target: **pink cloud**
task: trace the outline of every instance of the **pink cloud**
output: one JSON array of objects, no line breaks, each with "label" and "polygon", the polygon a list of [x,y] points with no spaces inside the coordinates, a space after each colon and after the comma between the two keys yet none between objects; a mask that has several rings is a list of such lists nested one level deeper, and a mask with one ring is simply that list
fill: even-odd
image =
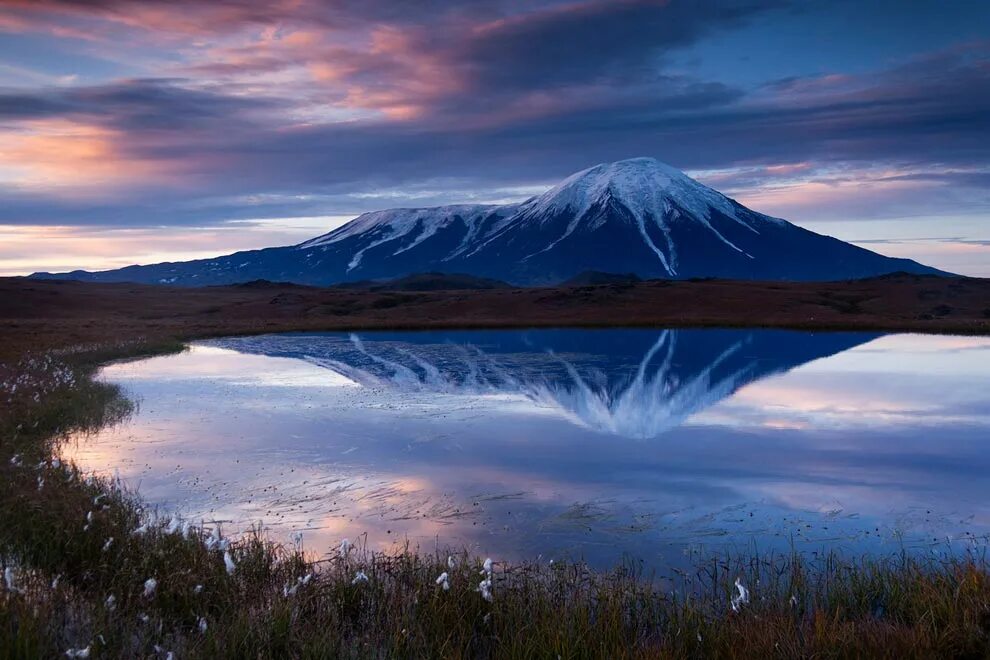
[{"label": "pink cloud", "polygon": [[192,230],[184,227],[164,228],[98,228],[63,226],[20,226],[0,225],[0,276],[23,275],[38,271],[66,271],[80,268],[96,270],[118,268],[137,263],[152,263],[213,257],[220,252],[293,244],[312,237],[335,224],[334,218],[328,218],[322,228],[281,226],[260,226],[237,224]]},{"label": "pink cloud", "polygon": [[20,123],[16,130],[0,130],[0,138],[6,146],[0,153],[0,167],[14,174],[7,179],[17,187],[24,189],[40,189],[71,197],[83,196],[126,187],[140,182],[153,181],[158,185],[176,183],[175,174],[166,163],[156,159],[134,155],[122,147],[127,138],[123,133],[101,126],[63,119],[39,119]]}]

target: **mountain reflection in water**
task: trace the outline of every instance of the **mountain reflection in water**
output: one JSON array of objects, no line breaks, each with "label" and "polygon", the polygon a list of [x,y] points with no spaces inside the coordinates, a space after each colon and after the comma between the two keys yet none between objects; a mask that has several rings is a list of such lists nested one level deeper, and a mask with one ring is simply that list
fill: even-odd
[{"label": "mountain reflection in water", "polygon": [[748,383],[845,350],[876,338],[877,333],[830,333],[816,334],[771,330],[620,330],[461,331],[418,333],[287,334],[214,340],[211,344],[245,353],[301,359],[331,370],[362,386],[428,393],[522,395],[537,404],[558,409],[570,419],[589,428],[629,438],[646,439],[657,437],[697,412],[715,404]]},{"label": "mountain reflection in water", "polygon": [[279,539],[303,530],[307,549],[319,553],[345,538],[365,537],[370,548],[389,549],[407,542],[431,551],[438,543],[503,558],[579,557],[605,567],[629,555],[659,567],[686,563],[685,551],[750,547],[779,551],[839,548],[859,554],[982,544],[990,531],[990,386],[990,338],[795,332],[775,330],[538,329],[493,331],[299,333],[198,341],[185,353],[105,366],[100,377],[122,385],[140,406],[127,422],[68,444],[63,455],[87,471],[119,475],[153,507],[197,521],[221,521],[228,532],[242,532],[261,522]]}]

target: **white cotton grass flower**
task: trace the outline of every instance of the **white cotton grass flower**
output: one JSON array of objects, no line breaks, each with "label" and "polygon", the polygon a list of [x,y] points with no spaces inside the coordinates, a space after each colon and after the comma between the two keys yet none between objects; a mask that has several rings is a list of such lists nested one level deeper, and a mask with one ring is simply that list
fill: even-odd
[{"label": "white cotton grass flower", "polygon": [[197,624],[198,629],[200,633],[205,635],[208,629],[208,625],[207,621],[205,617],[199,617]]},{"label": "white cotton grass flower", "polygon": [[175,533],[180,530],[181,526],[181,522],[177,515],[173,514],[167,527],[165,528],[164,533],[170,535]]},{"label": "white cotton grass flower", "polygon": [[111,594],[105,601],[105,606],[107,610],[112,611],[116,609],[116,600],[115,596]]},{"label": "white cotton grass flower", "polygon": [[215,526],[211,531],[210,535],[204,539],[204,545],[207,550],[211,550],[216,547],[220,539],[219,526]]},{"label": "white cotton grass flower", "polygon": [[487,577],[479,583],[477,590],[485,601],[489,602],[493,602],[492,585],[491,577]]},{"label": "white cotton grass flower", "polygon": [[144,588],[143,597],[152,597],[155,593],[158,583],[155,578],[148,578],[144,583]]},{"label": "white cotton grass flower", "polygon": [[293,596],[297,592],[299,588],[308,584],[314,576],[314,572],[310,572],[307,575],[299,577],[294,585],[290,587],[287,583],[283,588],[283,593],[285,597]]},{"label": "white cotton grass flower", "polygon": [[456,562],[455,558],[451,555],[449,555],[447,559],[447,563],[448,569],[453,570],[456,566]]},{"label": "white cotton grass flower", "polygon": [[148,531],[149,527],[148,523],[145,523],[132,531],[131,535],[137,536],[144,535]]},{"label": "white cotton grass flower", "polygon": [[204,588],[205,587],[201,584],[197,585],[193,588],[193,595],[197,595],[201,594]]},{"label": "white cotton grass flower", "polygon": [[295,546],[299,548],[302,544],[303,538],[303,531],[295,531],[292,535],[292,541]]},{"label": "white cotton grass flower", "polygon": [[434,582],[439,586],[441,586],[444,591],[449,591],[450,587],[448,572],[442,572]]},{"label": "white cotton grass flower", "polygon": [[144,613],[142,613],[138,615],[138,619],[143,623],[148,623],[150,620],[150,616]]},{"label": "white cotton grass flower", "polygon": [[44,478],[38,475],[37,480],[37,490],[42,490],[44,486],[45,482]]},{"label": "white cotton grass flower", "polygon": [[223,551],[226,551],[229,546],[229,540],[222,538],[219,525],[212,529],[211,534],[204,542],[205,547],[209,550],[215,549]]},{"label": "white cotton grass flower", "polygon": [[483,564],[481,574],[486,574],[489,576],[491,576],[493,568],[493,563],[491,558],[486,558]]},{"label": "white cotton grass flower", "polygon": [[10,460],[10,464],[14,466],[20,466],[21,464],[21,456],[19,453],[15,454],[14,454]]},{"label": "white cotton grass flower", "polygon": [[229,551],[225,550],[223,557],[226,570],[228,574],[233,574],[236,568],[236,564],[232,558]]},{"label": "white cotton grass flower", "polygon": [[352,548],[353,547],[351,543],[348,538],[344,538],[341,542],[339,547],[339,551],[341,555],[346,557]]},{"label": "white cotton grass flower", "polygon": [[16,581],[15,574],[13,568],[7,566],[4,571],[4,581],[7,592],[8,591],[17,593],[19,590],[16,585]]},{"label": "white cotton grass flower", "polygon": [[66,657],[71,658],[80,658],[84,659],[90,657],[91,649],[91,645],[89,645],[84,648],[80,649],[68,649],[65,653]]},{"label": "white cotton grass flower", "polygon": [[742,584],[741,579],[737,577],[734,583],[734,585],[739,593],[730,600],[731,607],[734,612],[739,612],[742,606],[749,603],[749,590]]},{"label": "white cotton grass flower", "polygon": [[51,590],[55,590],[57,589],[62,576],[60,575],[62,574],[57,574],[53,579],[50,586]]},{"label": "white cotton grass flower", "polygon": [[111,547],[114,541],[114,537],[109,537],[104,544],[102,548],[102,552],[108,552]]},{"label": "white cotton grass flower", "polygon": [[51,463],[51,467],[54,469],[58,469],[61,467],[61,463],[60,459],[56,457],[52,459]]},{"label": "white cotton grass flower", "polygon": [[369,578],[362,570],[358,570],[355,575],[351,583],[352,585],[356,585],[360,583],[365,583],[369,582]]}]

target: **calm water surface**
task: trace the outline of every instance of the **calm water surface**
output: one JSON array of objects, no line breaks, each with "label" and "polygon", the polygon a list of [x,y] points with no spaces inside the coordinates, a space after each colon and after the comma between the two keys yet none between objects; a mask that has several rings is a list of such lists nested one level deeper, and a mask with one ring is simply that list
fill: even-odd
[{"label": "calm water surface", "polygon": [[629,555],[655,565],[678,563],[695,551],[838,548],[856,554],[985,544],[990,521],[990,338],[741,330],[640,330],[636,329],[284,334],[197,342],[186,353],[105,367],[101,378],[122,385],[140,408],[126,423],[71,442],[65,452],[87,471],[114,473],[163,513],[222,524],[229,533],[260,523],[280,539],[302,529],[306,548],[318,555],[345,536],[382,550],[407,541],[420,548],[463,547],[499,558],[581,558],[603,566]]}]

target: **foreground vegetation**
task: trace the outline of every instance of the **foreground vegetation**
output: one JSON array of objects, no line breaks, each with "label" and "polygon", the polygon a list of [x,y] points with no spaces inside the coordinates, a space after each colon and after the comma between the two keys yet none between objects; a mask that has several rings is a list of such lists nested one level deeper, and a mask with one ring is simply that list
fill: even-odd
[{"label": "foreground vegetation", "polygon": [[30,355],[0,367],[0,555],[4,574],[0,590],[0,657],[506,657],[990,657],[990,568],[982,555],[946,559],[899,556],[853,560],[833,555],[815,559],[798,556],[714,557],[691,574],[645,576],[633,564],[598,573],[576,564],[493,564],[462,554],[374,554],[345,543],[336,548],[308,548],[304,537],[291,545],[274,544],[259,533],[249,538],[225,539],[218,527],[157,518],[113,479],[88,476],[55,458],[59,444],[69,435],[116,422],[128,414],[131,406],[114,387],[90,379],[98,363],[182,349],[177,343],[133,342]]}]

